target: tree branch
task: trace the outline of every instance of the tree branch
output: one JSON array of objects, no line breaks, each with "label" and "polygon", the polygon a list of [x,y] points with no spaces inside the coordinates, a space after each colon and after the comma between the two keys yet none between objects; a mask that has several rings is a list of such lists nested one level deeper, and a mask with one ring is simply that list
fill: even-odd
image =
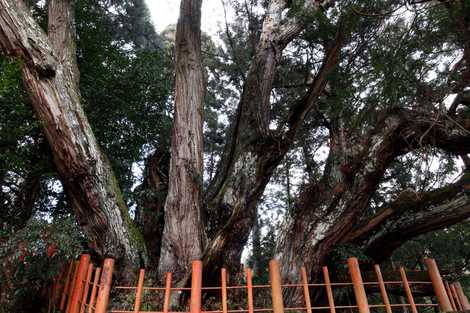
[{"label": "tree branch", "polygon": [[285,135],[290,141],[294,140],[296,134],[306,116],[311,110],[316,109],[317,102],[324,90],[328,80],[328,76],[335,70],[339,62],[341,49],[345,40],[341,25],[338,29],[335,39],[331,47],[327,49],[326,54],[320,69],[309,89],[300,101],[292,108],[287,120],[287,125],[288,129]]},{"label": "tree branch", "polygon": [[425,233],[461,222],[470,217],[470,172],[466,171],[460,180],[454,184],[449,185],[429,192],[421,193],[417,193],[407,192],[400,195],[398,199],[388,206],[392,213],[389,217],[363,233],[361,237],[368,236],[364,240],[367,254],[377,261],[381,261],[390,256],[393,251],[408,240]]},{"label": "tree branch", "polygon": [[57,65],[57,55],[55,55],[47,37],[40,27],[28,12],[23,0],[12,1],[1,0],[0,3],[0,50],[7,55],[20,58],[28,66],[36,69],[39,74],[48,77],[53,76]]}]

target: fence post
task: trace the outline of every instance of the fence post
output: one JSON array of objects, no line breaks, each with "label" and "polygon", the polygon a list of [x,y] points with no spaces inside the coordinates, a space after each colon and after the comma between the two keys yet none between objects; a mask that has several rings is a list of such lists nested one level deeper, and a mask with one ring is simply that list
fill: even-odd
[{"label": "fence post", "polygon": [[109,296],[111,288],[113,271],[114,267],[114,259],[108,258],[104,260],[101,278],[100,285],[96,302],[95,313],[106,313],[109,301]]},{"label": "fence post", "polygon": [[65,311],[65,313],[70,313],[70,311],[72,304],[72,296],[73,296],[76,285],[76,281],[78,273],[79,265],[79,261],[75,261],[75,264],[74,273],[70,282],[68,294],[67,299],[67,303]]},{"label": "fence post", "polygon": [[82,294],[82,298],[81,302],[80,313],[84,313],[85,311],[85,307],[88,295],[91,277],[93,273],[94,266],[90,263],[88,267],[85,284]]},{"label": "fence post", "polygon": [[248,309],[248,313],[253,313],[254,311],[253,292],[252,275],[252,271],[250,268],[246,268],[246,272],[247,292],[247,299]]},{"label": "fence post", "polygon": [[227,273],[225,268],[222,268],[221,271],[221,289],[222,307],[222,311],[223,313],[227,313],[228,312],[227,297]]},{"label": "fence post", "polygon": [[470,309],[470,305],[466,296],[460,283],[461,282],[455,282],[454,284],[457,296],[459,299],[462,306],[462,310],[465,311],[469,311]]},{"label": "fence post", "polygon": [[94,274],[94,278],[93,285],[88,306],[88,313],[93,313],[94,311],[94,306],[96,295],[97,290],[101,272],[101,268],[99,267],[97,267]]},{"label": "fence post", "polygon": [[417,309],[413,296],[408,280],[406,274],[404,267],[400,267],[400,273],[403,285],[409,304],[411,308],[412,313],[418,313],[417,310]]},{"label": "fence post", "polygon": [[139,275],[136,291],[134,306],[134,311],[135,313],[139,313],[141,306],[143,292],[143,288],[145,276],[145,270],[140,268]]},{"label": "fence post", "polygon": [[388,296],[383,278],[380,267],[377,263],[374,267],[377,278],[379,285],[379,289],[380,287],[381,294],[386,310],[387,313],[392,313],[392,310]]},{"label": "fence post", "polygon": [[306,312],[308,313],[312,313],[312,308],[310,294],[308,283],[308,280],[305,266],[304,265],[301,269],[301,275],[303,287],[304,299],[306,307]]},{"label": "fence post", "polygon": [[276,260],[271,260],[269,263],[269,270],[270,278],[272,293],[272,299],[273,313],[284,313],[284,308],[281,283],[281,277],[280,273],[279,264]]},{"label": "fence post", "polygon": [[59,308],[61,311],[64,311],[66,302],[66,298],[68,297],[68,290],[69,290],[72,278],[72,274],[74,270],[75,266],[75,262],[73,261],[71,261],[68,269],[64,284],[64,287],[62,291],[62,295],[60,303]]},{"label": "fence post", "polygon": [[90,254],[82,254],[80,257],[78,267],[76,278],[74,284],[73,291],[70,302],[70,308],[69,313],[79,313],[80,307],[79,302],[82,296],[84,285],[84,281],[86,277],[87,272],[90,261]]},{"label": "fence post", "polygon": [[327,266],[323,266],[322,271],[323,269],[324,283],[326,289],[327,295],[327,296],[330,312],[331,313],[336,313],[335,303],[334,300],[334,296],[331,284],[328,267]]},{"label": "fence post", "polygon": [[449,299],[437,265],[434,259],[429,258],[425,258],[424,261],[426,265],[432,284],[433,288],[439,304],[440,309],[444,312],[448,312],[452,311],[451,303]]},{"label": "fence post", "polygon": [[458,311],[463,311],[463,307],[459,297],[458,296],[456,288],[454,283],[453,283],[449,285],[452,293],[455,300],[456,306]]},{"label": "fence post", "polygon": [[358,307],[360,313],[370,313],[367,297],[364,286],[357,258],[353,257],[348,258],[348,266],[353,286],[353,289]]},{"label": "fence post", "polygon": [[166,274],[165,289],[164,300],[163,309],[163,313],[167,313],[169,312],[170,302],[171,291],[172,279],[172,274],[173,273],[169,272],[167,273]]},{"label": "fence post", "polygon": [[192,261],[192,273],[191,290],[190,309],[190,313],[201,313],[201,306],[202,284],[202,261],[198,260]]},{"label": "fence post", "polygon": [[449,283],[447,281],[443,284],[445,284],[446,292],[447,292],[447,296],[450,301],[452,307],[452,311],[457,311],[457,308],[454,300],[453,297],[450,287]]}]

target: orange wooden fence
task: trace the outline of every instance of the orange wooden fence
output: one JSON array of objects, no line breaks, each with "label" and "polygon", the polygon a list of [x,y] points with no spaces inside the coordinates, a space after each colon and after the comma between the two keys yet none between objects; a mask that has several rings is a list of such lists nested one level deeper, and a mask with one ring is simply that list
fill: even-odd
[{"label": "orange wooden fence", "polygon": [[[82,254],[78,261],[70,262],[53,283],[49,308],[49,312],[78,313],[137,313],[141,312],[164,313],[246,313],[264,312],[283,313],[291,311],[311,313],[318,310],[335,313],[339,310],[346,310],[364,313],[379,309],[389,313],[397,310],[415,313],[425,308],[438,309],[442,312],[470,311],[470,305],[459,282],[449,283],[443,281],[436,263],[433,259],[425,259],[429,280],[411,280],[404,268],[400,267],[400,280],[385,281],[378,264],[374,268],[375,278],[364,282],[357,258],[348,258],[348,265],[350,281],[332,282],[327,267],[323,267],[323,283],[308,283],[306,269],[302,267],[298,283],[282,284],[278,261],[272,260],[269,265],[270,283],[265,285],[254,285],[252,279],[252,269],[245,269],[245,285],[228,286],[227,273],[226,269],[221,270],[221,285],[217,287],[202,287],[202,261],[194,261],[192,266],[191,288],[172,288],[172,273],[167,273],[164,287],[145,286],[145,270],[141,269],[135,286],[113,286],[112,279],[114,264],[114,259],[105,259],[102,268],[92,265],[89,254]],[[117,309],[109,307],[110,293],[124,291],[134,296],[132,309]],[[183,291],[190,292],[189,311],[170,312],[170,300],[173,293]],[[143,294],[148,291],[163,292],[161,311],[150,311],[143,309]],[[334,290],[341,287],[352,288],[356,304],[346,305],[335,305]],[[283,295],[289,288],[301,288],[303,298],[301,306],[285,307]],[[436,303],[431,300],[419,304],[413,289],[420,285],[429,287],[433,290]],[[216,310],[205,310],[202,305],[203,292],[220,295],[220,308]],[[254,291],[268,290],[272,299],[270,307],[255,307]],[[235,309],[229,309],[228,294],[236,290],[246,292],[246,303],[242,303]],[[319,306],[312,306],[311,294],[314,288],[324,288],[327,298],[327,305]],[[406,296],[406,303],[391,303],[390,288],[402,287]],[[371,304],[370,298],[375,294],[380,294],[379,304]]]}]

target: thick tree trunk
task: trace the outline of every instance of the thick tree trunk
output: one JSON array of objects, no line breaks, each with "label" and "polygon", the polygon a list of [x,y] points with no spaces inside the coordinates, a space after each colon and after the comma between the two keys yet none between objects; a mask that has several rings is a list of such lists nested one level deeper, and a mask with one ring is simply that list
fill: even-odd
[{"label": "thick tree trunk", "polygon": [[28,12],[22,1],[0,0],[0,46],[3,52],[9,55],[21,58],[24,63],[22,70],[24,83],[31,97],[34,110],[38,118],[42,122],[44,132],[52,151],[56,167],[69,201],[75,213],[80,226],[84,229],[95,248],[102,255],[110,255],[124,260],[137,267],[145,257],[145,250],[141,236],[130,218],[118,184],[108,161],[101,152],[80,103],[80,95],[78,87],[78,73],[75,57],[75,45],[73,39],[73,17],[72,0],[54,0],[49,2],[49,39],[43,32]]},{"label": "thick tree trunk", "polygon": [[161,248],[161,243],[164,225],[164,206],[168,190],[170,154],[166,151],[157,151],[148,158],[145,168],[143,184],[136,190],[142,200],[137,209],[135,219],[142,231],[148,253],[150,268],[157,269],[159,261]]},{"label": "thick tree trunk", "polygon": [[209,221],[210,227],[220,230],[213,235],[204,256],[204,263],[209,270],[204,273],[206,280],[210,281],[212,277],[216,277],[218,269],[223,266],[234,272],[239,271],[241,254],[253,227],[258,203],[275,169],[282,161],[294,140],[299,128],[307,113],[313,110],[327,82],[327,76],[336,68],[343,40],[340,35],[326,52],[322,67],[317,76],[305,95],[293,107],[286,124],[280,127],[283,131],[275,132],[269,130],[270,97],[274,78],[284,47],[302,31],[303,25],[282,19],[282,12],[286,9],[287,3],[283,1],[271,1],[264,20],[262,33],[244,87],[235,121],[216,175],[212,181],[205,196],[205,203],[208,216],[218,216],[217,211],[230,212],[230,216],[226,213],[226,222],[221,225],[212,226],[218,223]]},{"label": "thick tree trunk", "polygon": [[[292,215],[288,216],[276,248],[276,257],[281,261],[283,278],[287,281],[294,281],[298,279],[301,265],[305,265],[313,280],[317,277],[329,254],[336,245],[350,241],[365,234],[369,230],[359,231],[357,225],[362,225],[371,198],[381,180],[386,169],[396,157],[424,145],[438,147],[451,153],[458,154],[470,149],[470,142],[467,130],[470,126],[466,120],[457,118],[458,124],[449,121],[444,117],[421,112],[399,109],[385,111],[372,130],[362,138],[350,130],[334,124],[330,130],[330,152],[323,178],[304,187],[296,204]],[[468,205],[459,201],[448,207],[453,216],[467,214]],[[381,219],[385,220],[392,214],[385,210],[371,220],[370,228],[381,225]],[[410,234],[407,238],[421,233],[410,228]],[[439,124],[431,122],[439,117]],[[437,202],[429,201],[427,207]],[[449,199],[452,195],[448,193],[445,198]],[[434,134],[429,136],[430,128]],[[440,224],[429,220],[434,225]],[[437,201],[438,197],[432,198]]]},{"label": "thick tree trunk", "polygon": [[204,78],[201,54],[201,33],[200,29],[202,0],[182,0],[176,34],[176,70],[175,109],[172,134],[170,167],[169,176],[169,187],[165,205],[165,223],[163,234],[159,269],[160,273],[172,272],[177,283],[185,283],[185,278],[190,272],[191,261],[202,257],[202,253],[205,245],[205,231],[203,225],[201,208],[202,202],[203,148],[203,116]]}]

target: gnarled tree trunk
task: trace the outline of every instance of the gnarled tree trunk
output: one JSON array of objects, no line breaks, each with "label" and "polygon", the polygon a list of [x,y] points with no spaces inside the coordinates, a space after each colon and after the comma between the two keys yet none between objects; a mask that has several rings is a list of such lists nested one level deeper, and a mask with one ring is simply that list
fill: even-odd
[{"label": "gnarled tree trunk", "polygon": [[[270,99],[273,83],[282,54],[283,49],[303,30],[304,26],[299,20],[283,18],[283,13],[289,6],[288,1],[271,1],[265,17],[260,38],[246,79],[235,119],[231,126],[231,132],[228,137],[223,156],[219,164],[217,172],[210,184],[205,197],[205,205],[208,216],[218,216],[217,212],[223,211],[227,221],[218,227],[218,231],[214,232],[204,255],[204,264],[209,269],[203,273],[207,281],[216,278],[219,267],[226,266],[232,273],[239,270],[241,254],[253,227],[257,214],[256,209],[262,195],[274,171],[289,150],[306,115],[314,109],[327,81],[327,77],[336,67],[343,42],[343,37],[340,29],[333,45],[327,49],[321,68],[308,90],[292,108],[286,122],[274,131],[269,129],[271,104]],[[316,3],[308,9],[314,11],[320,8]]]},{"label": "gnarled tree trunk", "polygon": [[[469,123],[457,118],[457,124],[441,116],[438,125],[432,123],[440,115],[396,108],[383,113],[383,118],[378,121],[373,129],[362,138],[349,129],[332,125],[330,132],[330,152],[323,177],[320,181],[311,183],[302,190],[292,215],[288,216],[276,248],[276,257],[281,261],[283,278],[287,281],[298,281],[301,266],[305,265],[312,278],[316,278],[333,248],[339,244],[352,242],[368,250],[368,254],[380,261],[384,259],[374,255],[377,248],[398,231],[404,233],[386,244],[390,249],[381,248],[379,253],[390,253],[404,242],[404,238],[409,239],[435,227],[444,225],[470,214],[469,199],[465,194],[461,182],[445,189],[448,193],[436,191],[415,201],[402,202],[400,206],[406,205],[408,210],[394,210],[391,204],[375,216],[367,217],[367,208],[371,199],[391,162],[397,157],[424,145],[437,147],[457,155],[470,150],[470,142],[468,138]],[[449,216],[436,219],[446,209]],[[385,223],[390,222],[385,229],[380,229]],[[427,135],[431,128],[432,136]],[[455,201],[448,201],[455,196]],[[417,209],[413,211],[413,204]],[[403,224],[404,219],[409,221]],[[392,225],[396,228],[394,232]]]},{"label": "gnarled tree trunk", "polygon": [[49,0],[49,33],[47,37],[32,17],[22,1],[0,0],[0,48],[5,54],[20,58],[23,62],[22,72],[24,83],[30,95],[35,113],[42,123],[44,132],[52,151],[56,167],[69,201],[80,225],[85,231],[99,253],[126,260],[127,263],[137,266],[145,259],[145,250],[141,236],[129,218],[127,208],[115,177],[108,161],[101,151],[80,103],[80,94],[78,86],[79,77],[75,53],[73,8],[71,0]]}]

